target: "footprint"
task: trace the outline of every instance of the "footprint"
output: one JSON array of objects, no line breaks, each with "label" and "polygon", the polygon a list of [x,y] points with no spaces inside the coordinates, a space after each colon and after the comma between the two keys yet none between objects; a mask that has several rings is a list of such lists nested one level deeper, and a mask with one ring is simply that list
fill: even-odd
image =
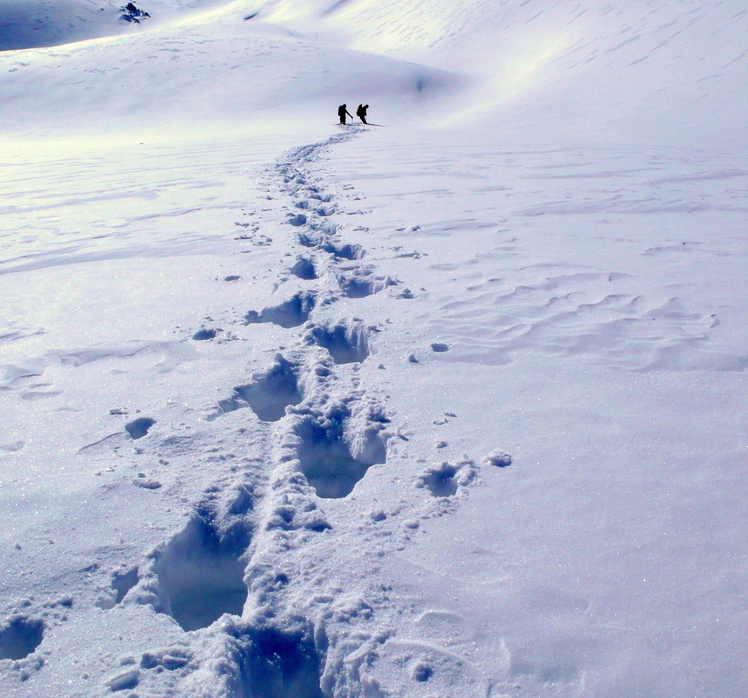
[{"label": "footprint", "polygon": [[302,399],[297,380],[296,367],[279,354],[275,358],[275,364],[268,372],[262,375],[252,384],[241,386],[235,388],[235,395],[247,404],[262,421],[277,421],[284,417],[287,406],[299,404]]},{"label": "footprint", "polygon": [[304,247],[311,248],[316,248],[320,246],[322,241],[319,236],[312,234],[305,233],[301,233],[297,235],[297,239],[298,243]]},{"label": "footprint", "polygon": [[201,329],[194,334],[192,338],[194,340],[200,341],[209,340],[215,338],[221,330],[219,329]]},{"label": "footprint", "polygon": [[264,374],[256,374],[254,383],[235,387],[231,397],[219,401],[216,411],[206,417],[206,421],[212,421],[225,414],[244,408],[250,407],[262,421],[277,421],[285,416],[286,406],[299,404],[303,398],[298,386],[297,367],[277,353],[274,366]]},{"label": "footprint", "polygon": [[328,350],[336,364],[344,364],[364,361],[370,355],[368,332],[360,321],[351,323],[339,323],[334,325],[316,326],[311,328],[305,337],[305,341],[308,345],[315,344]]},{"label": "footprint", "polygon": [[303,257],[299,257],[294,265],[288,271],[303,280],[313,280],[318,278],[315,267],[312,261]]},{"label": "footprint", "polygon": [[157,421],[151,418],[141,417],[125,425],[125,429],[133,440],[136,440],[146,436],[149,430]]},{"label": "footprint", "polygon": [[455,464],[444,462],[431,466],[420,474],[416,482],[416,487],[427,488],[434,497],[441,498],[453,496],[457,493],[458,487],[467,485],[474,479],[477,471],[473,462],[467,459]]},{"label": "footprint", "polygon": [[328,240],[319,245],[322,250],[331,254],[337,258],[351,260],[358,260],[364,257],[365,252],[361,246],[357,244],[336,242]]},{"label": "footprint", "polygon": [[313,232],[302,233],[298,234],[297,239],[300,245],[309,248],[318,249],[332,255],[337,259],[358,260],[364,257],[365,251],[360,245],[352,243],[345,243],[331,238],[337,233],[337,227],[321,225],[316,227]]},{"label": "footprint", "polygon": [[301,471],[320,498],[343,498],[352,492],[355,486],[365,475],[370,466],[386,463],[386,446],[376,431],[366,434],[368,441],[358,460],[353,457],[349,446],[343,436],[343,427],[346,414],[342,411],[331,410],[323,421],[313,418],[308,418],[296,429],[301,442],[296,449]]},{"label": "footprint", "polygon": [[122,601],[128,592],[137,584],[139,579],[138,568],[136,567],[126,572],[114,574],[111,585],[116,593],[115,603],[118,604]]},{"label": "footprint", "polygon": [[36,650],[43,640],[44,632],[44,623],[40,620],[18,615],[11,617],[4,626],[0,627],[0,659],[20,660],[25,658]]},{"label": "footprint", "polygon": [[238,639],[241,648],[237,660],[242,669],[241,674],[249,684],[241,687],[237,695],[249,695],[259,698],[324,698],[320,684],[324,663],[322,654],[316,647],[313,628],[308,624],[295,627],[273,627],[268,624],[247,627]]},{"label": "footprint", "polygon": [[297,215],[290,217],[287,222],[291,225],[295,227],[299,227],[305,225],[307,222],[307,216],[303,214],[297,214]]},{"label": "footprint", "polygon": [[260,312],[250,311],[245,317],[245,325],[260,323],[273,323],[285,328],[291,328],[299,326],[308,320],[311,312],[316,302],[315,294],[299,292],[286,301],[276,306],[266,308]]},{"label": "footprint", "polygon": [[222,530],[216,523],[211,511],[198,511],[190,520],[185,529],[161,549],[154,552],[153,572],[158,576],[160,599],[157,610],[173,617],[186,632],[208,627],[225,613],[241,616],[247,596],[247,588],[243,581],[245,565],[240,558],[249,545],[249,528],[243,521],[237,521],[235,525]]},{"label": "footprint", "polygon": [[427,487],[432,494],[436,497],[448,497],[456,494],[458,486],[456,479],[458,469],[446,462],[440,465],[430,469],[419,476],[418,484],[422,487]]},{"label": "footprint", "polygon": [[372,267],[367,266],[363,266],[347,274],[339,274],[337,278],[339,286],[347,298],[363,298],[375,294],[396,283],[390,276],[378,277],[374,275]]},{"label": "footprint", "polygon": [[137,585],[139,578],[138,568],[136,567],[126,572],[115,573],[112,578],[111,587],[115,594],[114,596],[107,596],[96,602],[97,606],[105,610],[109,610],[122,601],[130,590]]}]

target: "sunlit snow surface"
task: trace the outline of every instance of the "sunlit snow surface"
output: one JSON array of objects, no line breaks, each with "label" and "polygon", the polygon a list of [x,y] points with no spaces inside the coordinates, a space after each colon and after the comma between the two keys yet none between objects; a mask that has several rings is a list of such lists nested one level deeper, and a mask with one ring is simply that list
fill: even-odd
[{"label": "sunlit snow surface", "polygon": [[[2,184],[0,198],[0,688],[2,696],[171,696],[263,698],[745,696],[747,489],[746,377],[748,338],[745,13],[740,2],[699,3],[433,2],[135,3],[153,15],[138,26],[123,26],[117,3],[88,0],[58,4],[13,1],[0,27],[0,54]],[[337,104],[369,103],[371,127],[335,125]]]}]

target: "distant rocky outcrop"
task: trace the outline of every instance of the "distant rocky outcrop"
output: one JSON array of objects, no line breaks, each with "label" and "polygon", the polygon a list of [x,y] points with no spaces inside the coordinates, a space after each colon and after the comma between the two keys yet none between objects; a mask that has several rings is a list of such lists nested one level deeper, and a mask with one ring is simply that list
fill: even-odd
[{"label": "distant rocky outcrop", "polygon": [[122,20],[133,23],[140,23],[141,19],[149,18],[150,14],[138,8],[131,2],[130,2],[119,10],[123,13],[119,18]]}]

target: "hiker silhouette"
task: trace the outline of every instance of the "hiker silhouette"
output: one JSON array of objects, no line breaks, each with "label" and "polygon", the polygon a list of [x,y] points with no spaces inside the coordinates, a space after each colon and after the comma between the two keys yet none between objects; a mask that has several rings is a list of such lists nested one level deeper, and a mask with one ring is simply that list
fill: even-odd
[{"label": "hiker silhouette", "polygon": [[356,116],[358,116],[362,122],[362,123],[367,124],[366,115],[369,105],[362,105],[360,103],[356,111]]},{"label": "hiker silhouette", "polygon": [[345,125],[346,123],[346,115],[353,119],[353,116],[347,111],[346,104],[342,104],[338,109],[338,113],[340,120],[340,124]]}]

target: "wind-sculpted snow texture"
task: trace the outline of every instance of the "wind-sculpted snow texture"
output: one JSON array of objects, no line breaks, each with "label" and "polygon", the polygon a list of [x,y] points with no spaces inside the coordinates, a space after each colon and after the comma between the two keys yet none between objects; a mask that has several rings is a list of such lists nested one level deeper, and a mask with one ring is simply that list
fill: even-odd
[{"label": "wind-sculpted snow texture", "polygon": [[[745,220],[748,204],[743,111],[746,12],[739,3],[615,2],[597,6],[563,0],[431,2],[288,0],[265,3],[171,0],[136,3],[151,16],[138,25],[119,19],[125,3],[71,0],[56,4],[15,0],[0,19],[2,173],[0,267],[0,696],[163,698],[531,698],[748,695],[746,581],[745,382],[748,354]],[[372,125],[336,125],[335,108],[369,102]]]}]

